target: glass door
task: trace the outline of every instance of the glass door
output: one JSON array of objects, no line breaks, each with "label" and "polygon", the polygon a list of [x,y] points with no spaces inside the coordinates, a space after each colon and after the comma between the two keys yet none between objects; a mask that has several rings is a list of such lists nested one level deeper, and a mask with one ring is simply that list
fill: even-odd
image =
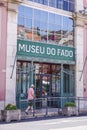
[{"label": "glass door", "polygon": [[61,84],[60,83],[61,79],[60,81],[61,76],[60,78],[60,73],[58,74],[53,74],[52,77],[52,96],[55,97],[60,96],[60,86]]},{"label": "glass door", "polygon": [[51,83],[52,79],[51,81],[52,77],[50,74],[42,74],[41,77],[40,81],[41,79],[41,97],[50,96],[51,96],[52,90],[51,92],[52,86],[52,81]]},{"label": "glass door", "polygon": [[[45,99],[46,99],[47,96],[51,96],[51,91],[52,93],[51,89],[52,91],[52,79],[51,81],[52,77],[50,74],[39,74],[35,76],[37,77],[36,80],[36,97],[37,99],[36,106],[37,108],[41,107],[39,108],[44,107],[48,104],[45,103],[47,103]],[[39,100],[40,97],[41,100]]]},{"label": "glass door", "polygon": [[[48,105],[48,107],[57,107],[58,105],[58,100],[57,102],[55,98],[53,102],[51,97],[56,97],[60,96],[60,75],[54,74],[56,75],[48,74],[41,74],[39,75],[35,76],[39,78],[36,80],[36,97],[37,99],[38,97],[37,101],[38,100],[36,104],[37,107],[46,107],[44,106]],[[50,97],[51,100],[47,102],[46,103],[47,97]],[[38,99],[40,98],[42,98],[41,102],[39,102],[39,100]]]},{"label": "glass door", "polygon": [[31,63],[27,62],[23,62],[21,61],[19,62],[18,60],[17,64],[16,77],[16,101],[17,107],[21,109],[25,109],[27,106],[27,93],[29,86],[30,88],[31,82]]}]

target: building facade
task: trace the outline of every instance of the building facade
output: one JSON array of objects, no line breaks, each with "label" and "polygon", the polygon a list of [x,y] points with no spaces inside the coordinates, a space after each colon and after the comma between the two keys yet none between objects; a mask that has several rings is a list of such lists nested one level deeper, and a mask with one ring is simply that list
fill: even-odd
[{"label": "building facade", "polygon": [[[7,103],[13,103],[20,107],[20,100],[27,99],[27,91],[31,84],[35,84],[35,92],[36,98],[41,98],[45,96],[54,97],[83,97],[81,98],[87,97],[87,81],[86,77],[87,73],[86,63],[87,53],[86,51],[87,47],[87,40],[86,36],[87,32],[86,30],[87,26],[87,18],[86,14],[85,14],[80,11],[84,11],[84,7],[86,6],[86,0],[27,0],[5,0],[0,2],[0,61],[1,59],[0,68],[0,104],[1,108],[0,109],[4,108]],[[61,108],[63,105],[60,100],[57,105],[56,103],[50,105],[56,107],[58,104]],[[40,107],[38,103],[36,107]],[[86,108],[86,104],[82,106]]]}]

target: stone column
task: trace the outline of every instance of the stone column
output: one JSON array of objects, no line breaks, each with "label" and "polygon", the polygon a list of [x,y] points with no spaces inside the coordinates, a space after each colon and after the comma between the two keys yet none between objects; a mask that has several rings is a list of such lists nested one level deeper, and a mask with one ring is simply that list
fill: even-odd
[{"label": "stone column", "polygon": [[84,25],[83,27],[84,24],[82,20],[81,19],[77,19],[76,21],[75,28],[75,41],[76,55],[76,78],[75,76],[76,80],[76,97],[83,97],[83,77],[81,77],[81,75],[83,67],[83,37]]},{"label": "stone column", "polygon": [[[15,59],[17,47],[17,11],[19,2],[18,1],[20,0],[8,0],[8,12],[7,27],[7,50],[6,65],[6,93],[5,104],[11,103],[14,104],[16,103],[16,59]],[[12,72],[13,70],[13,74]]]},{"label": "stone column", "polygon": [[84,88],[83,84],[84,84],[83,74],[84,60],[84,29],[85,21],[87,21],[87,17],[86,19],[87,16],[86,16],[79,11],[84,10],[84,1],[82,0],[76,0],[75,3],[76,1],[75,6],[75,10],[76,14],[75,21],[75,41],[76,55],[76,97],[84,97]]}]

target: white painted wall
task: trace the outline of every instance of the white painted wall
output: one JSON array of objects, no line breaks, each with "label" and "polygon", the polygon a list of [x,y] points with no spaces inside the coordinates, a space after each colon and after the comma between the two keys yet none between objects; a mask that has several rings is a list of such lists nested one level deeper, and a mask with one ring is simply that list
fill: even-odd
[{"label": "white painted wall", "polygon": [[80,81],[80,79],[83,66],[83,27],[80,27],[78,26],[77,25],[75,34],[76,38],[76,42],[75,40],[76,48],[76,96],[79,97],[83,97],[83,79],[82,77]]},{"label": "white painted wall", "polygon": [[7,52],[6,67],[6,98],[5,102],[6,100],[5,104],[6,104],[10,103],[15,104],[16,94],[16,62],[15,65],[14,70],[12,78],[10,78],[11,76],[12,71],[14,63],[16,53],[17,45],[17,14],[16,10],[17,12],[17,6],[19,5],[10,3],[8,5],[8,15],[7,30]]},{"label": "white painted wall", "polygon": [[[83,86],[83,76],[80,81],[80,79],[83,67],[83,42],[84,38],[83,40],[84,36],[83,38],[84,28],[84,21],[83,23],[82,19],[79,19],[78,16],[76,21],[75,28],[75,40],[76,54],[76,97],[83,97],[83,89],[84,91]],[[83,9],[83,0],[76,0],[76,5],[77,7],[76,8],[77,13],[78,11]]]},{"label": "white painted wall", "polygon": [[83,10],[83,0],[75,0],[75,9],[77,13],[79,10]]}]

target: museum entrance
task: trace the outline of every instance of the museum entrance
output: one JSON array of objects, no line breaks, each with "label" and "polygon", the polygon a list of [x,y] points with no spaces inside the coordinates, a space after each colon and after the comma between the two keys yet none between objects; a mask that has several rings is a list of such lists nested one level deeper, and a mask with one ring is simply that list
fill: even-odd
[{"label": "museum entrance", "polygon": [[[38,107],[42,107],[46,106],[47,101],[46,103],[45,100],[45,98],[50,97],[56,97],[60,96],[60,81],[61,83],[60,77],[60,73],[58,74],[40,74],[36,75],[37,79],[36,80],[36,98],[40,98],[42,98],[42,103],[40,103],[39,104],[38,99],[37,99],[37,103],[38,102],[36,106]],[[48,102],[48,106],[52,107],[56,107],[57,103],[56,105],[56,102],[52,103],[54,102],[50,102],[49,104]]]},{"label": "museum entrance", "polygon": [[[35,85],[35,97],[37,101],[35,104],[36,109],[37,108],[41,108],[47,105],[49,106],[47,107],[56,107],[61,106],[61,99],[60,99],[57,101],[46,102],[48,103],[46,104],[44,103],[47,103],[43,100],[47,97],[51,97],[74,96],[74,74],[69,65],[65,65],[61,66],[61,64],[57,64],[43,63],[28,62],[22,61],[18,61],[17,64],[17,71],[16,78],[17,76],[16,85],[16,98],[17,106],[22,109],[25,105],[26,108],[27,104],[27,93],[28,89],[32,83]],[[42,100],[40,101],[38,100],[42,98]],[[72,85],[71,83],[72,81]],[[23,107],[22,105],[23,103]]]}]

